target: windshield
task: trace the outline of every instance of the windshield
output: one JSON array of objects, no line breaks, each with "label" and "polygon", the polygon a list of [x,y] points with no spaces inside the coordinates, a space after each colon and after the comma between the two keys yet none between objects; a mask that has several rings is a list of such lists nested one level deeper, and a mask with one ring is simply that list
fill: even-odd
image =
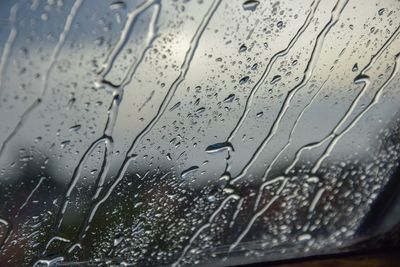
[{"label": "windshield", "polygon": [[88,1],[1,1],[0,8],[0,266],[65,265],[71,263],[134,266],[221,266],[315,255],[347,250],[353,244],[388,230],[400,219],[399,213],[388,218],[382,214],[380,223],[370,215],[379,198],[390,187],[397,195],[400,187],[388,186],[397,173],[400,155],[400,36],[400,5],[398,1],[326,0],[288,1],[226,0],[178,0]]}]

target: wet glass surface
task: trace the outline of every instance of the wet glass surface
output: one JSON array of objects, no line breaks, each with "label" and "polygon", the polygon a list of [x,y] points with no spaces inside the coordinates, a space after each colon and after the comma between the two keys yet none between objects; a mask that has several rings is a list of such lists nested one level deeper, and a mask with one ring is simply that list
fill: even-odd
[{"label": "wet glass surface", "polygon": [[206,265],[217,266],[248,262],[282,259],[343,250],[356,241],[374,234],[366,231],[363,223],[372,206],[398,168],[400,153],[400,74],[400,3],[394,0],[370,1],[355,0],[261,1],[194,0],[86,1],[1,1],[0,13],[0,265],[9,266],[63,264],[67,262],[83,262],[101,265],[163,266]]}]

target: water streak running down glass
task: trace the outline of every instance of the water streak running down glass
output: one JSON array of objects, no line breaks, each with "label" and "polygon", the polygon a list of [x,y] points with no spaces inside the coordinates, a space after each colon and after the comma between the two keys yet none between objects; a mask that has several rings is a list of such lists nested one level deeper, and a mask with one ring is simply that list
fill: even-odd
[{"label": "water streak running down glass", "polygon": [[61,266],[75,263],[100,266],[221,266],[286,259],[352,250],[353,245],[386,232],[400,221],[400,212],[395,212],[387,205],[378,209],[390,210],[378,223],[370,218],[380,199],[399,176],[400,144],[400,3],[395,0],[309,0],[305,1],[207,0],[143,0],[119,1],[5,0],[0,6],[0,266]]}]

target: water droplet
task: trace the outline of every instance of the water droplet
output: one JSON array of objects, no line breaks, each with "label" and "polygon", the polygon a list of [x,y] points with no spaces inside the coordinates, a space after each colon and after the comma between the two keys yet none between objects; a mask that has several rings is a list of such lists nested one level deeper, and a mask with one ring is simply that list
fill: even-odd
[{"label": "water droplet", "polygon": [[319,181],[319,177],[315,176],[311,176],[313,177],[309,177],[307,180],[307,182],[312,183],[318,183]]},{"label": "water droplet", "polygon": [[177,102],[176,104],[171,107],[169,111],[173,111],[174,110],[180,106],[181,102]]},{"label": "water droplet", "polygon": [[240,54],[241,53],[246,51],[247,49],[246,45],[244,44],[242,44],[239,49]]},{"label": "water droplet", "polygon": [[226,103],[231,103],[234,99],[235,98],[235,94],[231,94],[222,101]]},{"label": "water droplet", "polygon": [[190,175],[196,172],[199,168],[198,166],[193,166],[185,170],[181,173],[181,177],[184,179]]},{"label": "water droplet", "polygon": [[249,77],[250,76],[246,76],[244,77],[239,80],[239,84],[242,85],[246,83],[247,81],[248,83]]},{"label": "water droplet", "polygon": [[66,140],[62,142],[61,143],[61,148],[65,148],[70,142],[70,140]]},{"label": "water droplet", "polygon": [[218,143],[211,145],[206,148],[206,152],[209,153],[215,153],[227,150],[234,150],[232,144],[229,142],[221,142],[223,143]]},{"label": "water droplet", "polygon": [[248,0],[244,2],[243,5],[244,10],[249,11],[255,11],[260,2],[256,0]]},{"label": "water droplet", "polygon": [[226,187],[226,188],[223,189],[224,192],[228,194],[232,194],[234,191],[234,189]]},{"label": "water droplet", "polygon": [[201,113],[205,111],[205,109],[206,108],[202,107],[198,109],[197,108],[196,113]]},{"label": "water droplet", "polygon": [[278,75],[274,76],[270,83],[272,84],[276,84],[277,82],[281,80],[281,75]]},{"label": "water droplet", "polygon": [[112,10],[125,9],[126,7],[126,3],[122,1],[116,1],[111,4],[110,5],[110,9]]},{"label": "water droplet", "polygon": [[114,240],[114,246],[116,246],[122,242],[124,238],[123,236],[117,236]]},{"label": "water droplet", "polygon": [[298,237],[298,241],[306,241],[311,239],[311,235],[307,234],[303,234]]},{"label": "water droplet", "polygon": [[76,132],[81,128],[81,125],[79,124],[72,126],[69,128],[69,131],[73,131]]},{"label": "water droplet", "polygon": [[357,75],[354,79],[354,83],[360,83],[366,81],[364,80],[369,80],[369,76],[362,74]]}]

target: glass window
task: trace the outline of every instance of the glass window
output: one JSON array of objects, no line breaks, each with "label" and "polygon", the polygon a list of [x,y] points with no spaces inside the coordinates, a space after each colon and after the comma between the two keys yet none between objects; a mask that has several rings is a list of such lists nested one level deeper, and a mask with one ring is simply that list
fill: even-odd
[{"label": "glass window", "polygon": [[89,1],[34,0],[30,1],[1,1],[0,13],[0,266],[40,266],[75,263],[133,266],[192,265],[220,266],[283,259],[345,251],[353,244],[388,231],[400,218],[385,198],[400,193],[397,181],[400,155],[400,6],[398,1],[324,0],[293,1],[223,0],[177,0]]}]

